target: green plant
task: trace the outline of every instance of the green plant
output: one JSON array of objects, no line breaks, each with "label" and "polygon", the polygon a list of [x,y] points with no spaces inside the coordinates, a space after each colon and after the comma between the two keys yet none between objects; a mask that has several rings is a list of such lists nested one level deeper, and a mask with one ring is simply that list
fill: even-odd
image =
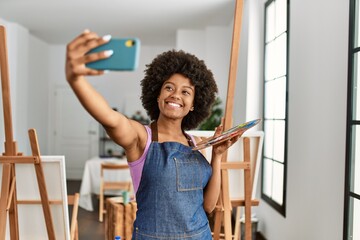
[{"label": "green plant", "polygon": [[218,126],[220,125],[222,116],[223,116],[223,110],[221,107],[222,100],[218,97],[215,101],[212,107],[211,113],[209,117],[203,122],[200,125],[198,129],[201,130],[213,130]]},{"label": "green plant", "polygon": [[137,111],[131,116],[131,120],[132,119],[146,125],[150,123],[150,119],[142,115],[141,111]]}]

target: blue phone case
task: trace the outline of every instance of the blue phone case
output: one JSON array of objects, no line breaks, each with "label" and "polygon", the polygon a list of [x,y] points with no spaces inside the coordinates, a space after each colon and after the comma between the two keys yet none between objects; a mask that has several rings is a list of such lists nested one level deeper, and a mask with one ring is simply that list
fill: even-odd
[{"label": "blue phone case", "polygon": [[136,38],[124,38],[120,39],[112,39],[107,43],[91,50],[86,54],[108,50],[113,50],[113,55],[106,59],[99,60],[94,62],[87,63],[86,66],[93,69],[102,70],[125,71],[133,71],[137,68],[139,63],[140,45],[140,40]]}]

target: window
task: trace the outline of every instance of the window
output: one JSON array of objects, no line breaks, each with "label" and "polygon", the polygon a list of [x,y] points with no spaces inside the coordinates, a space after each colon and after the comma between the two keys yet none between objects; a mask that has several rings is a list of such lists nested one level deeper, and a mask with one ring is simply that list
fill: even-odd
[{"label": "window", "polygon": [[262,163],[262,192],[261,197],[268,203],[283,215],[285,216],[286,196],[286,183],[287,141],[287,128],[288,116],[287,112],[288,78],[288,40],[289,36],[288,31],[288,0],[268,0],[265,5],[265,29],[264,52],[264,114],[263,119],[265,136],[264,141],[264,149]]},{"label": "window", "polygon": [[349,48],[348,85],[347,122],[347,137],[346,152],[345,195],[344,218],[344,234],[343,239],[360,239],[360,212],[360,33],[360,5],[359,0],[350,0],[350,15]]}]

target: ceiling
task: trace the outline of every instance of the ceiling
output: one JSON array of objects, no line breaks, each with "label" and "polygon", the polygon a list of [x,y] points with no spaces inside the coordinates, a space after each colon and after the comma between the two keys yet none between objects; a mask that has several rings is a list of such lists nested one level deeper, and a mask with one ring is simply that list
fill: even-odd
[{"label": "ceiling", "polygon": [[231,0],[119,0],[0,0],[0,18],[8,21],[17,23],[29,29],[30,33],[35,36],[50,44],[66,44],[86,28],[96,32],[100,35],[110,34],[117,37],[139,37],[144,45],[175,45],[176,29],[203,29],[207,26],[226,26],[232,23],[235,1]]}]

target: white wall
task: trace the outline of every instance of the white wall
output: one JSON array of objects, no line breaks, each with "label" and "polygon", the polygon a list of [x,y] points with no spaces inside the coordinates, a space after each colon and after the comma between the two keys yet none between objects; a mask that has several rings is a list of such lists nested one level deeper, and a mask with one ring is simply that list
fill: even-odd
[{"label": "white wall", "polygon": [[176,49],[179,50],[183,50],[187,52],[191,53],[198,57],[200,59],[206,59],[206,50],[207,48],[205,42],[206,44],[206,32],[205,30],[185,29],[178,29],[176,35]]},{"label": "white wall", "polygon": [[257,210],[260,221],[260,231],[270,240],[289,240],[318,239],[335,240],[342,239],[343,226],[345,150],[346,116],[347,80],[348,33],[349,11],[349,1],[339,0],[305,0],[301,1],[290,1],[290,24],[289,95],[289,121],[288,156],[286,218],[277,213],[263,200]]},{"label": "white wall", "polygon": [[49,131],[49,111],[50,107],[49,100],[49,94],[48,90],[50,85],[50,81],[51,77],[49,71],[49,45],[43,41],[31,35],[30,34],[29,43],[29,63],[28,76],[29,78],[27,90],[28,94],[28,127],[36,129],[40,150],[43,155],[47,155],[50,154],[49,149],[50,142],[48,141]]},{"label": "white wall", "polygon": [[[18,146],[18,151],[27,155],[31,154],[31,150],[28,135],[28,129],[32,128],[36,128],[40,150],[42,154],[48,154],[48,138],[47,134],[48,130],[48,106],[47,102],[48,94],[47,90],[48,80],[48,45],[40,40],[33,37],[28,30],[20,25],[0,19],[0,24],[6,27],[9,73],[12,116],[13,136]],[[0,123],[0,129],[1,142],[5,142],[3,116],[1,116]],[[1,109],[3,108],[1,100]]]},{"label": "white wall", "polygon": [[[246,106],[246,119],[247,121],[258,118],[262,118],[263,114],[262,112],[263,104],[263,50],[262,46],[264,37],[263,36],[263,4],[259,1],[246,1],[244,5],[244,18],[245,18],[244,22],[249,22],[245,25],[243,27],[247,29],[247,36],[241,44],[246,52],[246,58],[243,63],[246,67],[246,83],[247,83],[245,92]],[[260,124],[256,128],[261,129]]]}]

